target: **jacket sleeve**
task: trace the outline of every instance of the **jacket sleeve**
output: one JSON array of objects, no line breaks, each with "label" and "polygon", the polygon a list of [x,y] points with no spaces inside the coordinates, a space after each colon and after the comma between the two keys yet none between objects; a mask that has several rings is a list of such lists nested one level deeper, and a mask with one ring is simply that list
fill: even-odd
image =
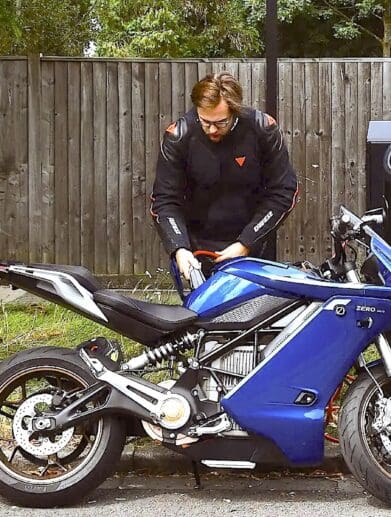
[{"label": "jacket sleeve", "polygon": [[151,197],[151,214],[160,237],[168,254],[172,255],[177,249],[182,248],[190,249],[190,242],[185,220],[184,209],[186,182],[186,151],[187,121],[182,118],[175,123],[170,125],[164,134],[158,159],[155,180]]},{"label": "jacket sleeve", "polygon": [[250,248],[262,239],[266,238],[269,233],[277,228],[295,205],[298,192],[296,174],[290,163],[288,153],[279,127],[273,118],[257,110],[256,115],[256,125],[257,139],[264,183],[264,187],[261,193],[259,204],[250,223],[245,226],[238,239],[241,243]]}]

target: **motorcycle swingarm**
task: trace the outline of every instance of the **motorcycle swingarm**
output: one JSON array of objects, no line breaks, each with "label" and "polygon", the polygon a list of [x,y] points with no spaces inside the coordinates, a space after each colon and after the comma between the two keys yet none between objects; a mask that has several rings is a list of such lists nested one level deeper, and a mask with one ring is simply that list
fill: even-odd
[{"label": "motorcycle swingarm", "polygon": [[[150,412],[137,404],[116,389],[104,382],[100,381],[77,393],[81,395],[66,407],[55,414],[47,412],[33,419],[33,429],[38,432],[46,432],[61,431],[85,422],[90,422],[95,419],[106,414],[121,414],[130,417],[136,417],[153,423],[153,418]],[[95,406],[90,406],[93,401]]]}]

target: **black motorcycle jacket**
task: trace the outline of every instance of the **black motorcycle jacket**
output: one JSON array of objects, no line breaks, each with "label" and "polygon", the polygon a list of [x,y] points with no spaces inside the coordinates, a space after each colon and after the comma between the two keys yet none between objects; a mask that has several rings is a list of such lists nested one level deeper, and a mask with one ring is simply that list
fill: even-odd
[{"label": "black motorcycle jacket", "polygon": [[255,109],[244,108],[234,122],[230,132],[218,143],[211,142],[199,123],[196,110],[192,109],[176,122],[167,128],[162,141],[152,196],[151,212],[166,250],[170,255],[180,248],[194,249],[201,242],[203,246],[220,244],[220,249],[237,240],[252,250],[274,230],[294,206],[297,193],[296,175],[289,161],[288,153],[280,130],[273,118]]}]

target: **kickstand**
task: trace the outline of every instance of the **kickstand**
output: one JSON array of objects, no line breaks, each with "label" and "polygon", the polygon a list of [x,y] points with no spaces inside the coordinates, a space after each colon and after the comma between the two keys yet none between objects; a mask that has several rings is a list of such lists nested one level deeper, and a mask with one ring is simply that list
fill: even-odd
[{"label": "kickstand", "polygon": [[198,463],[199,462],[193,461],[192,460],[193,475],[194,473],[195,483],[196,483],[194,488],[197,489],[202,489],[201,481],[199,472]]}]

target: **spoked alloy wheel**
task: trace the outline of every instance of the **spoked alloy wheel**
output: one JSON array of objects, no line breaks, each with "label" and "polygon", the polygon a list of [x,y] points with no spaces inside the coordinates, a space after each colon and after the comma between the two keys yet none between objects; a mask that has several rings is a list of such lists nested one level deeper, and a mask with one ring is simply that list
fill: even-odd
[{"label": "spoked alloy wheel", "polygon": [[111,472],[120,456],[125,438],[122,423],[112,416],[107,416],[57,432],[48,433],[34,431],[32,424],[34,418],[52,409],[53,398],[60,393],[72,394],[95,382],[76,353],[72,350],[50,347],[46,347],[18,354],[3,362],[0,367],[0,493],[17,504],[46,507],[73,503],[102,482]]},{"label": "spoked alloy wheel", "polygon": [[354,384],[350,387],[343,404],[339,421],[339,430],[341,450],[345,460],[350,470],[363,487],[374,496],[382,500],[391,506],[391,379],[386,376],[383,367],[376,367],[371,370],[372,374],[382,389],[384,397],[379,396],[379,391],[373,380],[366,372],[362,372]]}]

